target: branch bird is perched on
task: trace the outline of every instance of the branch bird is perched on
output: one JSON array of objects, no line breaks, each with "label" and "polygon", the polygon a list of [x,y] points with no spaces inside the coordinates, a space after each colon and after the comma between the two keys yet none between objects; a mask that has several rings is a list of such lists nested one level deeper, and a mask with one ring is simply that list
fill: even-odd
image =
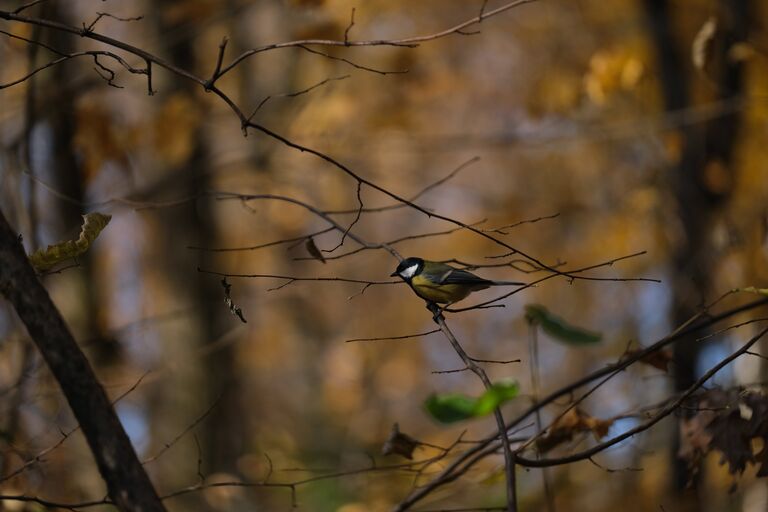
[{"label": "branch bird is perched on", "polygon": [[408,283],[417,295],[431,303],[446,304],[446,307],[467,297],[470,293],[494,286],[509,286],[522,285],[526,283],[505,281],[493,281],[482,278],[465,270],[455,268],[443,263],[426,260],[416,257],[410,257],[402,260],[390,277],[398,276]]}]

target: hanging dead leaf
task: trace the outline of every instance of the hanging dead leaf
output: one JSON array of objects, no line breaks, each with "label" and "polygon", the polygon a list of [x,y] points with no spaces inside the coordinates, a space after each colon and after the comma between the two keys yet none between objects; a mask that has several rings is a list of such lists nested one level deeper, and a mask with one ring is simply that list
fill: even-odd
[{"label": "hanging dead leaf", "polygon": [[[641,362],[665,372],[668,372],[670,363],[671,363],[673,356],[672,351],[668,349],[661,349],[650,353],[640,359]],[[644,349],[631,350],[626,353],[626,358],[631,358]]]},{"label": "hanging dead leaf", "polygon": [[326,261],[322,253],[316,245],[312,237],[309,237],[306,241],[305,246],[310,255],[315,259],[325,264]]},{"label": "hanging dead leaf", "polygon": [[235,305],[231,297],[231,289],[232,285],[228,283],[225,276],[221,281],[222,287],[224,288],[225,298],[225,303],[233,315],[238,317],[243,323],[247,323],[247,320],[245,319],[241,308]]},{"label": "hanging dead leaf", "polygon": [[50,245],[45,249],[40,249],[29,255],[30,262],[38,272],[43,272],[49,270],[59,263],[66,260],[74,258],[81,255],[86,252],[94,241],[111,220],[111,215],[94,212],[83,216],[84,221],[82,225],[78,239],[65,241]]},{"label": "hanging dead leaf", "polygon": [[572,440],[574,435],[580,432],[591,432],[595,440],[599,440],[607,434],[614,421],[610,419],[604,420],[592,417],[575,406],[562,416],[551,426],[546,435],[538,439],[536,443],[538,450],[542,453],[546,452],[565,442]]},{"label": "hanging dead leaf", "polygon": [[395,454],[400,455],[410,460],[413,460],[413,452],[416,447],[419,446],[420,442],[399,430],[399,426],[396,422],[392,428],[389,438],[385,442],[382,447],[382,454],[385,455]]}]

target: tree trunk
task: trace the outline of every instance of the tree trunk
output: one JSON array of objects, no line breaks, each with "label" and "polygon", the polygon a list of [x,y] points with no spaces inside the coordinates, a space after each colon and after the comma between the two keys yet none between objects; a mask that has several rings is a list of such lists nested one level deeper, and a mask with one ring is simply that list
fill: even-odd
[{"label": "tree trunk", "polygon": [[103,478],[107,485],[109,495],[120,510],[152,512],[165,510],[134,450],[105,392],[99,383],[87,359],[78,346],[58,310],[37,277],[27,258],[19,239],[0,210],[0,291],[13,306],[58,382],[85,436]]}]

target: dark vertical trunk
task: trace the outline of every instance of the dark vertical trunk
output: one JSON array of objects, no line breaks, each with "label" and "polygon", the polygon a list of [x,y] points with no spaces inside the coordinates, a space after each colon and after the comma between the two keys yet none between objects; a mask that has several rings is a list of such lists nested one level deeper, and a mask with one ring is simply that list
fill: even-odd
[{"label": "dark vertical trunk", "polygon": [[[77,90],[67,86],[76,79],[76,71],[71,64],[52,67],[50,77],[51,84],[62,84],[62,87],[50,86],[54,96],[46,121],[50,127],[51,151],[48,168],[43,174],[53,181],[55,188],[74,201],[67,201],[46,196],[46,204],[50,206],[48,210],[49,219],[60,219],[62,224],[55,226],[54,232],[60,235],[47,242],[50,243],[76,235],[81,222],[81,215],[85,213],[83,206],[86,201],[86,181],[83,168],[74,148],[74,139],[77,128],[77,117],[76,112]],[[86,282],[78,288],[83,291],[78,300],[84,310],[85,325],[81,326],[84,339],[88,339],[96,355],[102,354],[100,350],[108,338],[105,327],[100,321],[98,294],[90,252],[88,252],[77,259],[82,268],[78,275]],[[76,51],[73,36],[61,31],[47,31],[50,39],[47,43],[65,53]],[[43,14],[68,25],[77,25],[70,17],[67,3],[54,3],[48,4],[49,12]]]},{"label": "dark vertical trunk", "polygon": [[[184,263],[175,267],[180,287],[188,289],[199,330],[199,343],[205,345],[215,342],[236,320],[228,316],[223,300],[223,289],[216,279],[197,273],[191,262],[191,255],[183,245],[217,246],[217,231],[212,203],[203,194],[211,188],[211,159],[203,121],[194,136],[194,149],[188,160],[177,171],[184,172],[173,183],[175,196],[199,196],[188,207],[180,208],[177,214],[184,218],[173,219],[167,228],[178,235],[170,239],[180,243],[169,248],[168,254]],[[206,404],[218,400],[215,412],[203,425],[203,469],[207,472],[237,472],[236,461],[243,452],[243,429],[234,350],[226,345],[201,358],[202,389]],[[199,69],[194,46],[195,31],[186,26],[167,24],[161,27],[161,33],[180,31],[183,35],[171,43],[168,50],[170,61],[184,69]],[[171,89],[194,98],[198,85],[175,77]],[[199,257],[196,263],[200,268],[212,268],[210,253],[201,252],[193,256]],[[164,0],[163,5],[172,5],[179,0]],[[218,48],[212,47],[211,52],[215,53]],[[166,95],[173,91],[160,91]],[[182,231],[184,238],[178,236]],[[207,72],[199,71],[202,76]]]},{"label": "dark vertical trunk", "polygon": [[[730,112],[702,125],[681,126],[678,130],[683,150],[670,184],[677,204],[677,213],[682,231],[682,239],[676,241],[672,264],[674,302],[672,316],[677,326],[693,315],[711,293],[710,284],[715,266],[711,229],[719,213],[719,208],[729,197],[733,180],[732,157],[739,126],[739,112]],[[666,0],[646,0],[645,4],[655,47],[665,109],[671,111],[691,107],[690,86],[694,80],[708,81],[707,86],[714,92],[712,100],[725,100],[739,96],[742,86],[741,65],[728,59],[727,50],[733,42],[745,38],[747,19],[747,0],[724,0],[720,2],[722,16],[718,21],[718,30],[706,76],[700,77],[691,73],[692,67],[688,61],[691,41],[677,38],[672,27],[670,3]],[[696,368],[701,346],[692,337],[674,345],[675,390],[680,391],[689,387],[696,378]],[[686,466],[676,455],[679,439],[674,446],[674,484],[678,490],[684,489],[692,480]],[[691,494],[693,511],[700,508],[699,500]]]}]

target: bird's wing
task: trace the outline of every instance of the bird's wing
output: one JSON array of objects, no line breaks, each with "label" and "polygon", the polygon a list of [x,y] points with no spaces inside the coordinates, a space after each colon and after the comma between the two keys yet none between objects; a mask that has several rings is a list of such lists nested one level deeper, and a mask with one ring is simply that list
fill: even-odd
[{"label": "bird's wing", "polygon": [[491,281],[480,277],[467,271],[453,268],[450,268],[445,271],[439,276],[435,280],[440,284],[490,285]]}]

